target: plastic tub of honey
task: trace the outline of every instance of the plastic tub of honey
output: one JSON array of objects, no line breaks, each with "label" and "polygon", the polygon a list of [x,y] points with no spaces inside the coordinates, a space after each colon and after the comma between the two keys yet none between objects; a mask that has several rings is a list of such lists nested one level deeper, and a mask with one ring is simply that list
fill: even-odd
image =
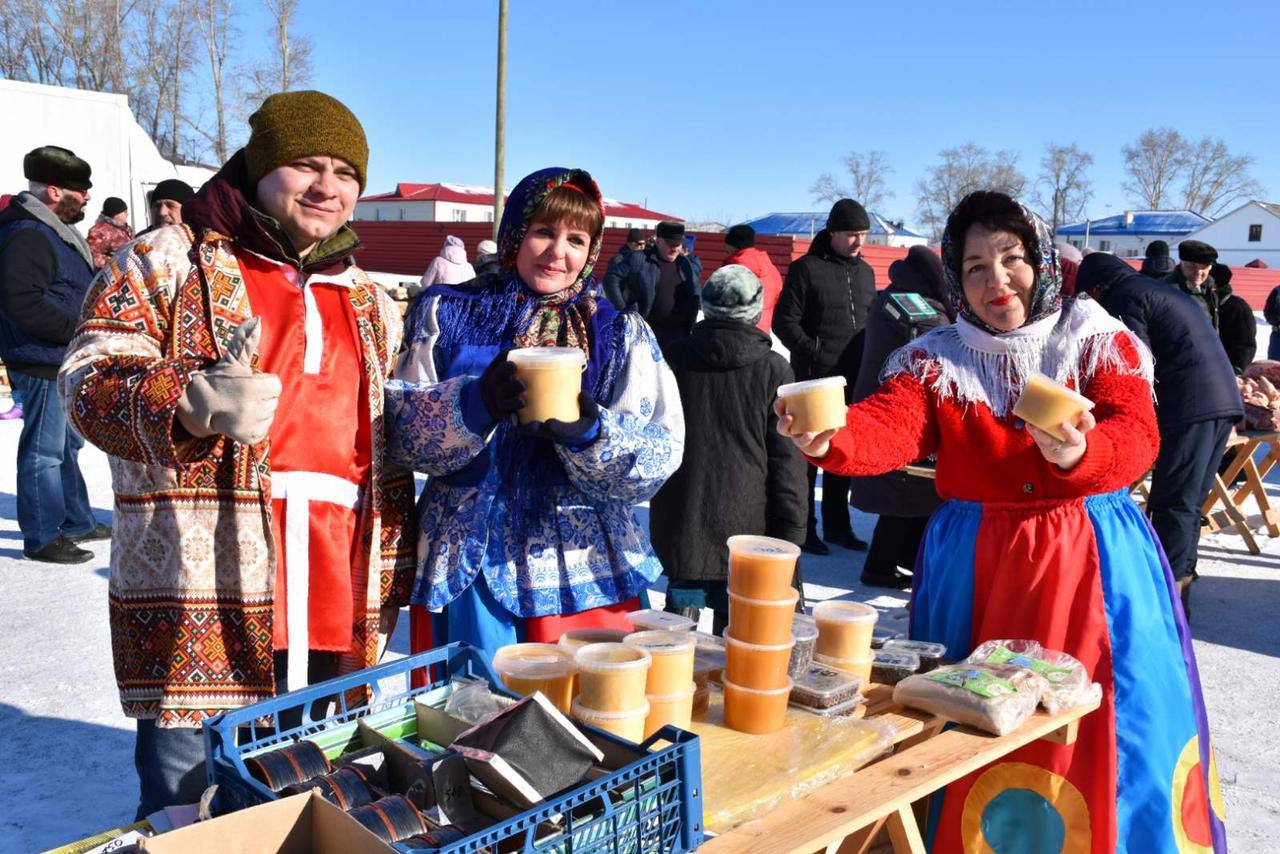
[{"label": "plastic tub of honey", "polygon": [[1066,437],[1061,430],[1062,424],[1067,423],[1076,426],[1084,412],[1094,409],[1094,403],[1085,397],[1042,374],[1032,373],[1026,379],[1022,393],[1011,411],[1016,417],[1045,431],[1060,441],[1065,441]]},{"label": "plastic tub of honey", "polygon": [[766,645],[779,645],[792,641],[791,626],[799,593],[792,589],[786,598],[775,600],[752,599],[729,592],[729,625],[725,632],[738,640],[750,643]]},{"label": "plastic tub of honey", "polygon": [[785,598],[792,590],[792,580],[801,550],[798,546],[786,541],[769,537],[750,535],[738,535],[727,538],[729,557],[728,591],[751,599],[774,600]]},{"label": "plastic tub of honey", "polygon": [[696,627],[696,622],[681,615],[655,609],[644,609],[626,613],[625,617],[632,623],[635,632],[655,630],[678,631],[693,631]]},{"label": "plastic tub of honey", "polygon": [[636,743],[644,740],[645,722],[649,713],[648,701],[642,701],[642,705],[629,711],[619,712],[609,712],[596,710],[582,705],[578,698],[572,702],[571,715],[577,719]]},{"label": "plastic tub of honey", "polygon": [[665,696],[655,695],[648,695],[649,711],[644,723],[644,737],[651,735],[663,726],[671,725],[688,730],[691,724],[696,686],[690,682],[682,690]]},{"label": "plastic tub of honey", "polygon": [[723,679],[741,687],[759,690],[775,690],[789,685],[788,667],[795,644],[794,639],[784,644],[776,645],[759,645],[739,641],[731,636],[726,638],[727,658]]},{"label": "plastic tub of honey", "polygon": [[846,601],[828,600],[814,604],[813,615],[818,627],[819,633],[815,647],[815,653],[839,659],[861,659],[869,657],[871,649],[871,638],[878,616],[876,609],[863,603]]},{"label": "plastic tub of honey", "polygon": [[572,656],[580,647],[595,643],[621,643],[630,632],[623,629],[593,627],[570,630],[561,635],[556,645]]},{"label": "plastic tub of honey", "polygon": [[510,350],[507,354],[507,360],[516,367],[516,377],[525,383],[524,399],[527,405],[516,414],[521,423],[534,421],[541,422],[552,418],[567,422],[574,422],[580,418],[579,395],[582,389],[582,375],[585,368],[585,354],[579,347],[534,347]]},{"label": "plastic tub of honey", "polygon": [[643,649],[651,655],[652,662],[648,672],[646,691],[649,695],[665,696],[677,694],[690,684],[693,678],[696,641],[690,632],[646,631],[627,635],[622,643]]},{"label": "plastic tub of honey", "polygon": [[540,690],[560,711],[568,713],[572,698],[575,669],[574,658],[556,645],[539,643],[521,643],[501,647],[494,655],[493,666],[507,688],[523,697]]},{"label": "plastic tub of honey", "polygon": [[777,396],[783,403],[784,410],[793,417],[792,433],[814,433],[845,427],[848,409],[845,400],[846,379],[842,375],[784,384],[778,388]]},{"label": "plastic tub of honey", "polygon": [[581,647],[574,656],[578,671],[579,700],[583,706],[594,711],[611,713],[632,711],[645,703],[647,677],[652,658],[646,650],[620,643],[599,643]]},{"label": "plastic tub of honey", "polygon": [[726,680],[723,685],[724,691],[724,710],[725,726],[738,731],[753,734],[764,734],[778,731],[785,726],[786,716],[791,684],[789,680],[784,688],[766,691],[756,690],[736,685]]},{"label": "plastic tub of honey", "polygon": [[864,690],[870,682],[874,659],[874,655],[868,655],[862,658],[850,659],[839,658],[828,656],[814,652],[814,662],[836,668],[860,677]]}]

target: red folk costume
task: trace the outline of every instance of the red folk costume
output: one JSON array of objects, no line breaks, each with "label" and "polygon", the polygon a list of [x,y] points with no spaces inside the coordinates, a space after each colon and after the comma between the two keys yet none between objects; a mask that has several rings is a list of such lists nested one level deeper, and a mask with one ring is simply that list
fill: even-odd
[{"label": "red folk costume", "polygon": [[345,291],[355,284],[349,269],[336,274],[313,274],[303,279],[295,268],[240,249],[236,252],[252,311],[262,319],[258,369],[279,376],[283,388],[270,433],[272,472],[272,530],[277,550],[273,643],[276,651],[290,650],[288,684],[294,686],[306,684],[307,650],[341,652],[350,648],[353,610],[351,569],[353,561],[359,494],[370,465],[367,381],[361,366],[355,316]]},{"label": "red folk costume", "polygon": [[[1127,488],[1149,468],[1158,448],[1148,352],[1132,335],[1088,298],[1010,333],[992,336],[965,320],[925,336],[891,356],[882,390],[848,410],[846,423],[817,465],[843,477],[880,474],[932,454],[937,457],[937,491],[946,503],[932,516],[914,575],[911,636],[946,644],[951,658],[961,659],[982,641],[1026,638],[1077,657],[1103,688],[1102,707],[1083,718],[1075,745],[1031,744],[947,787],[932,831],[933,851],[1225,852],[1221,802],[1190,636],[1164,559],[1147,522],[1127,495]],[[1096,423],[1081,461],[1066,472],[1044,458],[1027,430],[1009,411],[1026,375],[1037,365],[1093,401]]]}]

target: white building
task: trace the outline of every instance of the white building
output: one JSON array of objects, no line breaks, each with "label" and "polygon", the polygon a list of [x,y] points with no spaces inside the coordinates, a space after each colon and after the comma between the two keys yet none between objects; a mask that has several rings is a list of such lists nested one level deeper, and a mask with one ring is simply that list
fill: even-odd
[{"label": "white building", "polygon": [[1058,240],[1072,245],[1081,250],[1088,248],[1124,257],[1143,257],[1148,244],[1155,240],[1162,240],[1168,243],[1172,252],[1177,243],[1211,221],[1190,210],[1150,210],[1146,211],[1128,211],[1106,217],[1058,227],[1056,234]]},{"label": "white building", "polygon": [[131,224],[137,230],[148,226],[146,194],[164,179],[180,178],[198,189],[214,172],[200,167],[179,166],[165,160],[129,108],[128,96],[0,79],[0,115],[5,116],[5,130],[0,136],[0,193],[17,193],[28,188],[22,169],[23,156],[31,150],[44,145],[57,145],[71,150],[90,165],[92,186],[85,220],[78,225],[85,233],[96,219],[104,199],[115,195],[127,202]]},{"label": "white building", "polygon": [[[1257,201],[1250,201],[1186,236],[1207,243],[1217,249],[1220,262],[1232,266],[1243,266],[1256,259],[1263,261],[1271,268],[1280,267],[1280,204]],[[1176,247],[1172,247],[1176,256]]]},{"label": "white building", "polygon": [[[472,222],[493,222],[493,188],[449,183],[420,184],[399,182],[393,192],[365,196],[357,202],[354,220],[391,221]],[[680,221],[680,218],[650,210],[637,205],[606,198],[604,202],[606,216],[605,227],[653,229],[661,220]]]}]

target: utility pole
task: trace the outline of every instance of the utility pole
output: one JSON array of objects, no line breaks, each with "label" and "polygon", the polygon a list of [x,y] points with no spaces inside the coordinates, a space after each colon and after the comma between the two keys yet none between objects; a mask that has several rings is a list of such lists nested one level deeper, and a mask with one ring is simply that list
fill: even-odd
[{"label": "utility pole", "polygon": [[499,0],[496,113],[495,143],[493,240],[497,241],[499,225],[503,215],[504,199],[505,117],[506,51],[507,41],[507,22],[508,0]]}]

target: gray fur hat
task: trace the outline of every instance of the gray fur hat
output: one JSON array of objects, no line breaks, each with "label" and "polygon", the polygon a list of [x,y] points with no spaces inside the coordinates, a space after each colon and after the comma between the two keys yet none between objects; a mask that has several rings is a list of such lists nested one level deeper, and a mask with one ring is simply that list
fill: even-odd
[{"label": "gray fur hat", "polygon": [[720,267],[711,275],[701,291],[702,311],[708,319],[734,320],[753,325],[760,320],[763,308],[763,291],[760,281],[750,269],[742,265],[733,264]]}]

